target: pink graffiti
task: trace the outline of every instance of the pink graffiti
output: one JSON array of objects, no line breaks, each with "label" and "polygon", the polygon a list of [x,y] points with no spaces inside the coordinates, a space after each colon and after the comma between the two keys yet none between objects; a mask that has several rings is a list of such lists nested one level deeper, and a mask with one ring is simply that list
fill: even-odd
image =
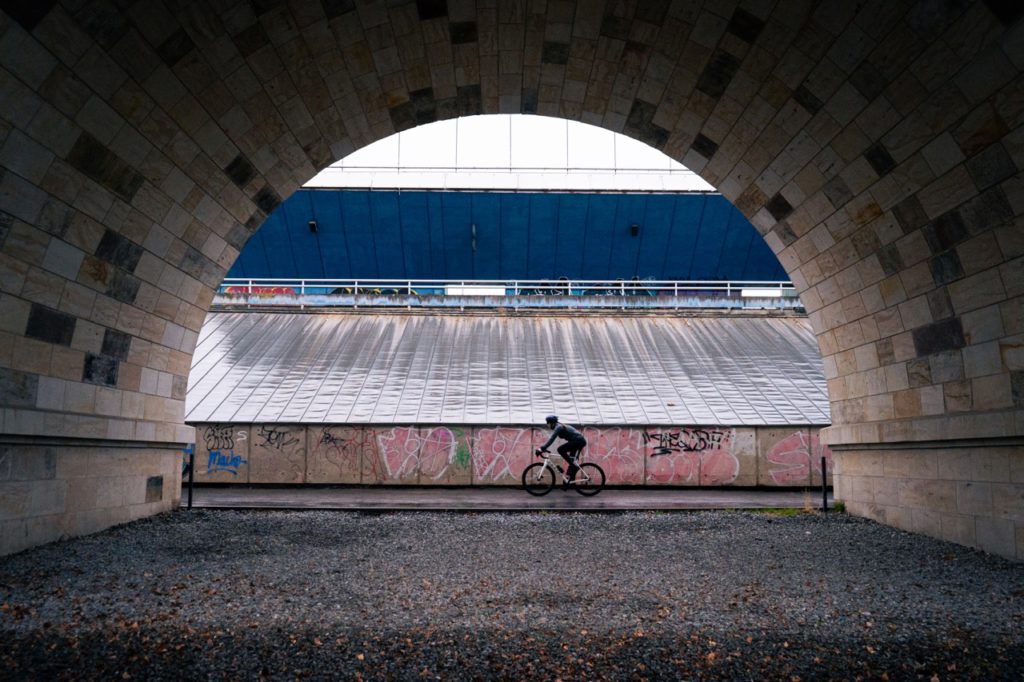
[{"label": "pink graffiti", "polygon": [[454,462],[456,451],[456,438],[450,429],[443,428],[424,429],[420,434],[419,465],[420,474],[434,480],[442,478],[447,472],[448,467]]},{"label": "pink graffiti", "polygon": [[379,451],[389,479],[396,479],[415,476],[419,466],[419,451],[420,439],[417,427],[394,427],[378,435]]},{"label": "pink graffiti", "polygon": [[740,462],[731,449],[735,440],[735,429],[716,429],[714,438],[707,442],[708,447],[697,449],[686,449],[692,446],[668,448],[664,443],[674,443],[679,440],[672,432],[662,433],[648,432],[647,482],[674,485],[692,484],[709,485],[724,485],[733,482],[739,476]]},{"label": "pink graffiti", "polygon": [[497,427],[477,430],[473,444],[473,479],[494,481],[506,478],[518,479],[522,470],[529,464],[532,458],[532,428],[509,428]]},{"label": "pink graffiti", "polygon": [[643,483],[644,457],[643,430],[627,429],[618,427],[606,428],[589,427],[583,430],[588,443],[583,460],[594,462],[601,466],[607,477],[607,482],[611,484],[639,484]]},{"label": "pink graffiti", "polygon": [[740,464],[738,459],[732,452],[721,449],[711,449],[700,454],[700,485],[723,485],[731,483],[739,476]]},{"label": "pink graffiti", "polygon": [[[452,430],[442,427],[420,429],[415,427],[394,427],[378,435],[380,453],[389,479],[398,479],[414,477],[418,474],[429,479],[438,480],[451,473],[452,465],[457,464],[458,440]],[[467,459],[465,466],[469,464],[467,451]]]},{"label": "pink graffiti", "polygon": [[832,470],[832,458],[830,449],[820,441],[817,434],[810,434],[805,431],[797,431],[774,445],[767,455],[768,465],[776,465],[767,472],[776,485],[809,485],[812,472],[819,462],[821,457],[825,455],[828,471]]}]

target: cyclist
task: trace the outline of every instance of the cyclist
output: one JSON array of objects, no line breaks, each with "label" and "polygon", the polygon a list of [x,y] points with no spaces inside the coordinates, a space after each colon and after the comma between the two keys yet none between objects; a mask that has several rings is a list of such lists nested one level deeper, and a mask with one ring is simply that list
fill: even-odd
[{"label": "cyclist", "polygon": [[557,452],[568,464],[566,475],[566,484],[571,484],[578,470],[576,461],[579,454],[587,444],[586,439],[578,430],[569,425],[560,423],[557,415],[550,415],[545,418],[547,426],[552,430],[552,434],[546,443],[535,452],[539,454],[546,449],[559,437],[566,441],[557,448]]}]

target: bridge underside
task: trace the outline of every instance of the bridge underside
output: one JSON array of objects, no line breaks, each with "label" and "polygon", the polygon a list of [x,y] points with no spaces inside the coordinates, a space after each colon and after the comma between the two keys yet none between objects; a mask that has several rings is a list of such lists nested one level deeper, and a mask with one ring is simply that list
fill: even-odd
[{"label": "bridge underside", "polygon": [[192,353],[215,288],[264,219],[318,170],[353,150],[404,128],[462,115],[521,112],[580,120],[634,137],[686,164],[723,193],[758,229],[798,288],[822,353],[834,425],[824,435],[837,456],[837,494],[852,512],[1013,557],[1024,558],[1024,176],[1024,10],[1012,2],[877,1],[862,3],[677,3],[267,2],[58,2],[4,3],[0,24],[0,371],[4,444],[0,460],[2,548],[5,552],[175,505],[177,450],[195,436],[184,423],[184,400]]}]

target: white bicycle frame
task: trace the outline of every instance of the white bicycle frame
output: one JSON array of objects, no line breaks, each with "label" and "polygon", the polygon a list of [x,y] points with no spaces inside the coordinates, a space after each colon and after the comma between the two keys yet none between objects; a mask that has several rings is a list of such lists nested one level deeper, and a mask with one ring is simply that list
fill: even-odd
[{"label": "white bicycle frame", "polygon": [[[561,454],[543,450],[541,456],[544,461],[544,466],[537,470],[537,474],[535,480],[539,481],[545,470],[549,468],[560,477],[562,483],[567,482],[566,475],[568,466],[568,462]],[[578,469],[577,476],[573,483],[588,483],[592,480],[589,475],[581,466],[583,462],[582,452],[576,459],[576,465]],[[563,470],[550,460],[553,455],[558,456],[566,465],[566,470]]]}]

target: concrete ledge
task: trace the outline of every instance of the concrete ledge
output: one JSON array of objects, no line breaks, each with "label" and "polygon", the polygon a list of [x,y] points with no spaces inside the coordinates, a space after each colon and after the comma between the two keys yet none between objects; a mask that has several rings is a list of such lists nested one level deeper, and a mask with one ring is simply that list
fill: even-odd
[{"label": "concrete ledge", "polygon": [[821,440],[836,451],[846,446],[863,449],[879,443],[881,447],[902,446],[915,442],[926,443],[925,447],[933,447],[937,443],[948,443],[951,447],[955,442],[967,441],[967,446],[987,443],[994,439],[1009,439],[1006,444],[1024,445],[1024,410],[1005,410],[999,411],[958,415],[937,415],[899,420],[833,425],[822,430]]},{"label": "concrete ledge", "polygon": [[543,510],[558,511],[679,511],[703,509],[756,509],[777,508],[821,510],[821,491],[764,490],[640,489],[607,489],[592,497],[584,497],[572,490],[564,491],[557,488],[547,495],[535,498],[521,489],[494,487],[455,488],[363,487],[332,488],[296,487],[236,487],[200,487],[195,490],[194,507],[212,509],[323,509],[353,511],[425,511],[510,512]]}]

